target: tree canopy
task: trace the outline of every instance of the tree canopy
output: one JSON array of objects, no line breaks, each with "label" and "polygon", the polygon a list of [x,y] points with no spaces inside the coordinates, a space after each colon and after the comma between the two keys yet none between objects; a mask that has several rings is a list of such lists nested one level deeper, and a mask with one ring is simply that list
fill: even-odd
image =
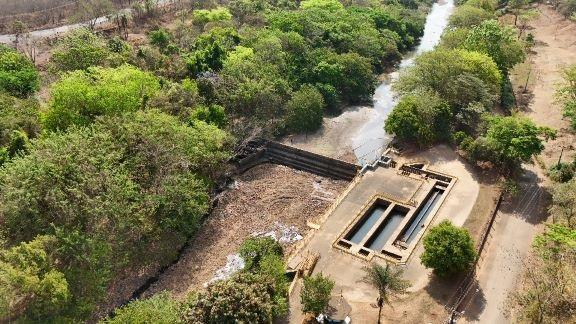
[{"label": "tree canopy", "polygon": [[23,98],[28,96],[38,90],[40,84],[39,75],[32,61],[22,54],[4,45],[0,44],[0,92],[4,91],[14,96]]},{"label": "tree canopy", "polygon": [[117,272],[127,267],[137,268],[153,262],[167,262],[174,257],[174,252],[197,228],[200,221],[208,209],[209,202],[207,181],[221,162],[228,156],[226,149],[228,137],[223,131],[202,122],[196,122],[191,126],[184,125],[174,117],[154,111],[102,118],[90,127],[70,129],[67,133],[56,133],[34,141],[28,154],[14,158],[0,170],[0,216],[3,226],[0,234],[9,246],[32,241],[40,234],[54,237],[57,254],[53,267],[64,275],[70,291],[70,299],[63,313],[80,318],[87,315],[104,295],[108,284]]},{"label": "tree canopy", "polygon": [[51,95],[50,108],[43,114],[43,125],[50,130],[64,130],[72,125],[79,125],[84,126],[90,124],[98,116],[121,114],[125,112],[131,112],[147,107],[148,100],[156,94],[160,88],[159,80],[153,75],[128,65],[124,65],[117,68],[90,67],[85,71],[79,70],[67,73],[51,87]]},{"label": "tree canopy", "polygon": [[424,251],[420,258],[423,265],[434,270],[434,272],[440,276],[446,276],[462,272],[470,268],[476,257],[476,252],[473,241],[467,230],[454,226],[449,220],[444,220],[438,225],[430,229],[423,239]]}]

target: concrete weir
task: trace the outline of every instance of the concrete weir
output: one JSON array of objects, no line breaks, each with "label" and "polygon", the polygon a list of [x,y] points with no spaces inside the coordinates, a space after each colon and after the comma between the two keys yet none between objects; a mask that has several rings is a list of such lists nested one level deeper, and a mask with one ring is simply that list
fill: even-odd
[{"label": "concrete weir", "polygon": [[262,140],[248,142],[237,155],[235,161],[239,172],[243,172],[261,163],[272,163],[284,165],[295,169],[330,178],[335,179],[350,181],[356,176],[360,169],[359,165],[339,160],[296,148],[272,141]]}]

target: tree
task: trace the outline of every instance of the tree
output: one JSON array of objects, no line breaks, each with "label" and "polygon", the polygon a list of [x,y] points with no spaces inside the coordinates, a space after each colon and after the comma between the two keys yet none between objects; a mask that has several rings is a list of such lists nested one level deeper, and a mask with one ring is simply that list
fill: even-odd
[{"label": "tree", "polygon": [[36,137],[40,132],[39,110],[40,106],[37,100],[32,98],[26,99],[20,99],[4,94],[0,94],[0,146],[5,146],[9,144],[14,131],[22,131],[30,138]]},{"label": "tree", "polygon": [[517,26],[518,17],[519,15],[519,11],[524,7],[529,4],[529,0],[508,0],[507,2],[507,6],[513,10],[514,14],[514,26]]},{"label": "tree", "polygon": [[241,273],[229,280],[218,281],[209,285],[206,291],[194,296],[187,306],[185,311],[184,320],[187,323],[209,324],[232,323],[272,323],[274,318],[273,315],[273,310],[275,306],[273,298],[274,292],[274,282],[268,278],[246,273]]},{"label": "tree", "polygon": [[544,148],[543,140],[547,140],[555,137],[555,131],[547,127],[538,127],[530,120],[524,117],[512,116],[502,117],[498,116],[487,118],[487,131],[485,136],[483,137],[489,156],[481,157],[505,168],[510,170],[520,166],[521,162],[529,162],[533,155],[539,154]]},{"label": "tree", "polygon": [[308,132],[316,130],[322,125],[323,116],[325,105],[322,94],[313,86],[309,85],[304,85],[297,91],[292,94],[292,98],[286,103],[286,122],[289,129],[298,132]]},{"label": "tree", "polygon": [[549,209],[556,222],[565,221],[568,227],[573,229],[576,228],[576,180],[573,179],[565,183],[555,184],[553,188],[552,203]]},{"label": "tree", "polygon": [[166,292],[163,292],[146,299],[139,299],[131,302],[125,306],[115,310],[115,315],[112,317],[108,317],[103,323],[111,324],[134,323],[148,323],[152,321],[159,324],[168,324],[179,323],[181,319],[180,308],[180,304]]},{"label": "tree", "polygon": [[86,28],[80,28],[67,34],[59,43],[50,60],[54,67],[59,71],[65,71],[84,70],[92,66],[103,65],[110,54],[109,50],[105,41]]},{"label": "tree", "polygon": [[218,7],[210,10],[201,9],[193,11],[193,23],[199,26],[203,26],[210,22],[222,21],[226,21],[231,20],[232,16],[230,12],[227,8],[222,7]]},{"label": "tree", "polygon": [[572,128],[576,130],[576,64],[568,67],[563,70],[563,81],[558,89],[557,88],[556,95],[558,100],[563,106],[563,112],[564,116],[570,119]]},{"label": "tree", "polygon": [[388,117],[385,123],[384,127],[387,133],[394,134],[401,140],[418,143],[421,146],[426,146],[438,141],[447,139],[450,133],[452,114],[447,103],[433,93],[427,92],[420,92],[418,93],[411,93],[403,96]]},{"label": "tree", "polygon": [[[57,261],[53,266],[65,276],[70,292],[69,302],[55,315],[68,317],[80,321],[90,316],[96,304],[105,297],[111,279],[126,271],[138,271],[153,264],[169,264],[176,256],[175,252],[195,233],[209,206],[208,181],[214,178],[215,171],[228,157],[228,135],[217,128],[199,121],[191,125],[184,124],[174,117],[155,111],[146,111],[102,118],[87,127],[72,127],[66,132],[53,133],[33,141],[28,154],[18,156],[0,168],[0,213],[3,225],[0,234],[8,246],[30,241],[38,235],[50,235],[56,238]],[[47,318],[51,316],[50,312],[42,314]]]},{"label": "tree", "polygon": [[387,263],[383,266],[377,263],[373,262],[368,266],[364,266],[365,275],[362,280],[366,283],[377,289],[378,293],[378,297],[377,304],[379,308],[378,323],[380,323],[381,313],[384,303],[390,304],[390,297],[406,293],[406,289],[411,285],[408,281],[402,279],[403,270],[397,266],[393,266]]},{"label": "tree", "polygon": [[449,21],[451,26],[455,28],[470,28],[481,24],[484,20],[494,19],[494,14],[483,9],[469,5],[464,5],[456,8],[455,12],[451,15]]},{"label": "tree", "polygon": [[72,125],[88,125],[98,116],[119,114],[140,109],[147,107],[148,100],[156,94],[160,87],[158,79],[152,74],[127,65],[116,68],[108,68],[92,67],[85,71],[74,71],[66,74],[52,86],[50,107],[43,116],[43,124],[49,130],[64,130]]},{"label": "tree", "polygon": [[305,0],[300,3],[300,8],[304,9],[315,8],[320,8],[332,11],[335,11],[344,9],[344,7],[340,1],[336,0]]},{"label": "tree", "polygon": [[78,2],[78,7],[76,11],[75,19],[79,22],[86,23],[90,30],[94,30],[95,26],[98,21],[98,18],[105,16],[113,12],[114,8],[113,3],[109,0],[82,0]]},{"label": "tree", "polygon": [[416,58],[414,66],[407,69],[402,73],[399,79],[393,86],[401,95],[421,90],[431,91],[437,93],[439,97],[448,102],[452,108],[454,113],[458,113],[458,109],[473,102],[480,101],[489,108],[500,94],[502,75],[495,63],[488,55],[464,50],[449,50],[441,48],[423,54]]},{"label": "tree", "polygon": [[314,276],[304,278],[303,286],[300,294],[302,309],[303,313],[311,313],[315,316],[317,316],[327,308],[331,297],[331,293],[335,285],[334,281],[329,278],[322,275],[322,273],[319,273]]},{"label": "tree", "polygon": [[202,105],[201,106],[197,106],[191,114],[191,120],[199,120],[216,126],[222,129],[227,123],[227,119],[224,107],[216,104],[206,106]]},{"label": "tree", "polygon": [[23,98],[28,96],[39,89],[39,75],[33,63],[25,56],[10,48],[0,44],[0,91],[4,91],[14,96]]},{"label": "tree", "polygon": [[500,26],[496,20],[485,20],[482,24],[471,29],[466,40],[463,45],[464,48],[471,51],[475,51],[489,55],[498,66],[504,76],[506,76],[511,68],[518,63],[523,62],[525,58],[524,45],[516,38],[516,32],[511,28],[507,26]]},{"label": "tree", "polygon": [[534,254],[525,265],[525,273],[522,279],[521,290],[512,295],[516,308],[519,312],[518,317],[522,320],[534,323],[557,323],[570,322],[576,315],[576,230],[568,228],[562,225],[554,224],[548,226],[547,230],[542,234],[536,237],[534,241]]},{"label": "tree", "polygon": [[38,236],[29,242],[24,242],[5,250],[0,250],[0,321],[11,321],[18,317],[24,316],[31,320],[38,320],[43,321],[62,310],[70,298],[69,288],[65,276],[55,268],[56,261],[54,256],[55,238],[51,236]]},{"label": "tree", "polygon": [[430,229],[428,233],[424,236],[424,252],[420,257],[422,264],[428,268],[432,268],[437,275],[442,276],[446,276],[462,272],[469,269],[473,264],[476,258],[476,252],[473,241],[467,230],[454,226],[449,220],[444,220],[438,225]]}]

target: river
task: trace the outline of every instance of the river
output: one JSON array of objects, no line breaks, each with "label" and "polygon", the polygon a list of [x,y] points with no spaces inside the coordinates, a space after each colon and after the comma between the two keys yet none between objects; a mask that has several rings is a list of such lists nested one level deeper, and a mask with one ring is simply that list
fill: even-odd
[{"label": "river", "polygon": [[[373,98],[373,107],[366,107],[371,111],[367,113],[372,116],[360,127],[356,131],[351,137],[351,145],[360,164],[370,163],[379,158],[383,151],[393,138],[392,134],[387,134],[383,128],[384,122],[397,103],[394,92],[391,87],[391,83],[399,77],[399,72],[396,71],[382,77],[382,81],[376,89]],[[454,8],[454,0],[440,0],[439,2],[434,3],[427,17],[425,25],[424,33],[417,48],[406,55],[400,64],[400,69],[408,67],[412,65],[416,56],[432,49],[438,44],[443,33],[448,24],[449,18]]]}]

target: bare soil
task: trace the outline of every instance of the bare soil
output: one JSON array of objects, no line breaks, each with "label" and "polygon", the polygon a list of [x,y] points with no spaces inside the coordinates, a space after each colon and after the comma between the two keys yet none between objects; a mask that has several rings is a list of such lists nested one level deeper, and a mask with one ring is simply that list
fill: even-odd
[{"label": "bare soil", "polygon": [[[538,8],[540,15],[530,25],[528,32],[533,34],[536,42],[532,53],[525,64],[517,66],[511,78],[518,98],[526,98],[526,105],[525,114],[541,126],[548,126],[558,131],[558,138],[548,142],[541,157],[544,167],[548,168],[558,161],[561,151],[563,150],[562,161],[572,161],[575,150],[574,145],[576,138],[575,134],[570,128],[569,122],[563,117],[561,105],[556,102],[555,93],[558,85],[562,80],[561,70],[569,65],[576,64],[576,24],[564,18],[549,6],[541,4]],[[525,92],[526,80],[528,85]]]},{"label": "bare soil", "polygon": [[[347,186],[349,182],[324,178],[279,165],[263,164],[249,170],[237,178],[232,188],[224,192],[219,199],[219,204],[208,218],[177,264],[168,269],[144,295],[149,295],[168,289],[175,297],[184,298],[190,291],[202,288],[204,284],[212,278],[216,270],[224,266],[228,255],[236,253],[243,240],[253,234],[277,230],[277,223],[287,226],[295,226],[303,237],[308,230],[305,222],[322,213]],[[292,246],[285,246],[286,254],[290,253]]]}]

